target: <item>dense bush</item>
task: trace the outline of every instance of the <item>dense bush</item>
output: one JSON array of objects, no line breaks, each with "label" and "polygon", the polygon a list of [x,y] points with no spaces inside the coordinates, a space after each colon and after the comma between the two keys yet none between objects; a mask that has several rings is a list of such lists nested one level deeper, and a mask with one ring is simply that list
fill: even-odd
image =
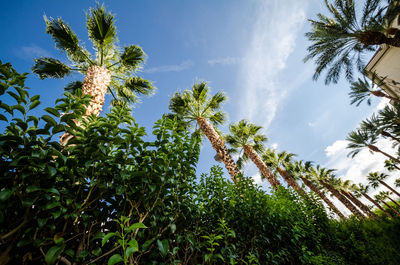
[{"label": "dense bush", "polygon": [[[312,199],[305,199],[283,188],[270,194],[253,184],[250,178],[244,178],[236,185],[223,176],[221,167],[212,167],[210,172],[197,179],[195,170],[199,155],[200,140],[196,134],[189,133],[177,121],[164,116],[154,125],[152,141],[145,141],[146,130],[137,124],[126,105],[114,106],[105,117],[89,117],[88,121],[81,118],[90,99],[79,92],[75,94],[65,93],[65,97],[56,101],[56,106],[45,108],[46,114],[38,118],[29,113],[40,105],[39,96],[30,96],[24,84],[26,74],[20,75],[8,64],[0,64],[0,118],[2,131],[0,135],[0,169],[2,173],[0,183],[0,264],[42,263],[53,264],[114,264],[118,263],[145,264],[398,264],[400,225],[399,221],[360,221],[352,219],[344,222],[329,219],[320,203]],[[67,147],[60,146],[57,137],[66,131],[74,136]]]}]

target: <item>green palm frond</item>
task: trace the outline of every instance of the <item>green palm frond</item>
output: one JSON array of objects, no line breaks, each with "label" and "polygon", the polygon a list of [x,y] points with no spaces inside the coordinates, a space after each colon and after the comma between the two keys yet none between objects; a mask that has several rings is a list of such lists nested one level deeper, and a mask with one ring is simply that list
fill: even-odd
[{"label": "green palm frond", "polygon": [[358,129],[358,130],[350,132],[346,140],[349,141],[347,148],[353,150],[347,155],[353,157],[359,153],[362,149],[368,147],[368,145],[370,145],[375,144],[375,143],[377,139],[376,135],[370,133],[366,130]]},{"label": "green palm frond", "polygon": [[85,62],[87,59],[90,63],[88,52],[83,48],[79,45],[79,41],[77,36],[71,29],[69,25],[63,22],[61,18],[56,19],[52,18],[48,19],[45,15],[46,33],[51,35],[55,43],[57,48],[66,52],[68,57],[73,61],[79,63]]},{"label": "green palm frond", "polygon": [[125,46],[124,51],[121,55],[120,60],[121,65],[130,70],[133,71],[137,70],[140,65],[140,64],[144,62],[145,54],[140,46],[132,45],[130,46],[126,47]]},{"label": "green palm frond", "polygon": [[104,5],[98,5],[94,8],[91,8],[87,14],[87,21],[86,25],[89,33],[89,37],[94,43],[96,47],[109,46],[113,44],[117,40],[116,33],[116,28],[114,24],[114,15],[113,15],[105,10]]},{"label": "green palm frond", "polygon": [[357,81],[352,83],[350,87],[351,91],[349,95],[351,99],[351,103],[349,104],[356,104],[357,107],[364,101],[366,100],[367,105],[371,106],[371,96],[370,85],[368,81],[364,78],[365,79],[358,78],[358,80]]},{"label": "green palm frond", "polygon": [[44,58],[35,59],[35,63],[33,67],[32,66],[32,71],[36,74],[42,79],[47,78],[62,78],[70,74],[71,70],[71,68],[60,61],[56,59],[44,57]]},{"label": "green palm frond", "polygon": [[73,94],[75,94],[75,91],[78,89],[82,89],[82,87],[83,83],[80,81],[73,81],[69,83],[68,83],[66,87],[63,89]]},{"label": "green palm frond", "polygon": [[150,95],[154,93],[155,89],[155,88],[151,82],[140,77],[131,77],[126,80],[124,84],[125,87],[135,93],[145,95]]},{"label": "green palm frond", "polygon": [[226,122],[227,118],[226,116],[227,116],[225,112],[221,111],[218,111],[214,113],[210,113],[207,115],[202,114],[204,115],[203,116],[209,117],[208,118],[212,124],[216,126],[224,124]]}]

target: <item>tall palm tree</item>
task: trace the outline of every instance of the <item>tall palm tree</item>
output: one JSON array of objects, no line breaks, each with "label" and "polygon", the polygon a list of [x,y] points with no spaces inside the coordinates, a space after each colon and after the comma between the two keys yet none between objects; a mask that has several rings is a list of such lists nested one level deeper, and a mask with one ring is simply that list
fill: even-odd
[{"label": "tall palm tree", "polygon": [[381,117],[374,114],[371,117],[361,122],[360,128],[362,131],[364,130],[370,134],[377,136],[381,135],[382,136],[391,140],[394,141],[394,146],[399,144],[400,142],[400,138],[397,137],[391,133],[392,128],[391,128],[390,124],[386,124],[382,121]]},{"label": "tall palm tree", "polygon": [[387,174],[375,172],[372,172],[368,174],[367,178],[370,184],[373,188],[376,188],[381,184],[387,188],[392,192],[398,196],[400,197],[400,194],[385,182],[384,181],[388,176]]},{"label": "tall palm tree", "polygon": [[353,157],[359,153],[363,148],[367,147],[370,151],[374,152],[378,152],[386,156],[397,163],[400,163],[400,160],[381,150],[375,145],[377,141],[377,136],[368,132],[368,131],[364,129],[358,129],[355,131],[350,132],[346,140],[350,142],[346,148],[353,149],[349,154],[349,156]]},{"label": "tall palm tree", "polygon": [[400,215],[399,211],[398,211],[389,204],[385,202],[386,197],[387,199],[387,194],[383,192],[380,192],[380,193],[374,196],[376,201],[381,202],[388,208],[393,211],[396,215],[400,217]]},{"label": "tall palm tree", "polygon": [[304,60],[315,59],[317,65],[314,76],[316,80],[325,69],[327,71],[325,82],[326,84],[338,82],[340,74],[344,71],[346,77],[349,81],[353,81],[354,64],[360,72],[364,69],[363,55],[367,52],[376,50],[377,45],[385,44],[397,47],[400,47],[400,37],[399,30],[390,27],[391,23],[395,19],[399,12],[399,6],[392,0],[392,4],[388,4],[386,0],[366,0],[362,10],[358,10],[355,4],[356,0],[325,0],[325,4],[330,14],[326,16],[322,14],[318,14],[317,20],[310,20],[312,28],[311,31],[305,34],[312,43],[307,49],[308,53]]},{"label": "tall palm tree", "polygon": [[387,216],[387,217],[392,218],[392,215],[383,208],[380,205],[377,201],[371,198],[368,194],[369,186],[367,185],[360,184],[352,186],[352,188],[356,196],[363,196],[371,202]]},{"label": "tall palm tree", "polygon": [[313,173],[313,177],[317,180],[334,196],[346,206],[354,215],[355,216],[362,219],[366,217],[350,202],[350,201],[331,185],[330,186],[329,179],[331,178],[333,170],[326,169],[321,167],[317,166]]},{"label": "tall palm tree", "polygon": [[369,209],[369,207],[362,203],[357,197],[353,195],[352,191],[353,185],[349,180],[346,180],[336,179],[337,187],[341,193],[345,196],[354,204],[360,209],[369,217],[375,219],[379,217]]},{"label": "tall palm tree", "polygon": [[236,181],[240,171],[230,154],[224,142],[221,137],[216,131],[213,126],[219,125],[225,123],[225,113],[220,109],[222,104],[226,99],[225,93],[219,92],[210,97],[209,92],[210,90],[206,82],[202,82],[194,84],[191,90],[186,90],[181,93],[178,92],[174,94],[169,103],[169,108],[173,115],[177,116],[182,121],[189,125],[194,122],[196,122],[203,134],[207,137],[218,156],[224,164],[234,182]]},{"label": "tall palm tree", "polygon": [[91,8],[87,14],[87,19],[86,24],[90,39],[95,50],[95,54],[91,55],[80,43],[77,36],[65,22],[60,18],[56,19],[52,18],[48,19],[45,16],[46,29],[46,33],[50,34],[54,41],[58,49],[64,52],[71,63],[70,65],[65,64],[57,59],[45,57],[36,59],[32,71],[38,75],[41,79],[48,78],[63,78],[73,72],[79,72],[85,76],[83,82],[75,82],[68,86],[74,88],[78,87],[82,88],[83,93],[91,95],[92,99],[86,110],[86,116],[94,114],[98,116],[102,109],[106,92],[110,92],[113,97],[113,103],[128,102],[136,102],[138,94],[150,95],[154,90],[154,86],[150,82],[135,75],[135,73],[140,67],[144,61],[145,54],[139,46],[134,45],[126,46],[122,51],[115,46],[117,41],[116,28],[114,21],[114,15],[105,10],[104,6],[97,5],[95,8]]},{"label": "tall palm tree", "polygon": [[393,97],[388,94],[382,89],[375,89],[384,84],[384,78],[377,81],[377,85],[373,82],[377,79],[376,75],[372,75],[372,82],[368,81],[365,77],[363,79],[359,78],[356,82],[351,83],[351,91],[349,95],[351,99],[351,104],[356,104],[358,107],[362,102],[366,100],[367,104],[371,106],[371,96],[382,97],[389,99],[393,101],[400,102],[399,98]]},{"label": "tall palm tree", "polygon": [[290,187],[291,187],[302,196],[308,197],[306,193],[297,182],[295,179],[285,168],[291,163],[291,158],[295,155],[293,154],[289,154],[286,152],[282,152],[277,154],[274,150],[270,149],[268,149],[263,155],[262,157],[264,162],[272,168],[281,175],[281,176],[287,183]]},{"label": "tall palm tree", "polygon": [[257,126],[252,124],[245,120],[242,120],[237,123],[232,123],[229,128],[230,130],[230,134],[225,136],[226,141],[232,148],[233,152],[239,153],[239,158],[238,163],[240,166],[242,162],[246,162],[250,158],[260,171],[262,175],[266,178],[274,189],[276,189],[278,185],[281,185],[276,177],[271,171],[269,167],[264,163],[259,155],[264,149],[264,144],[267,140],[267,137],[259,132],[262,128],[261,126]]},{"label": "tall palm tree", "polygon": [[301,160],[300,162],[295,163],[295,167],[294,172],[298,172],[298,176],[308,188],[314,192],[327,204],[330,209],[334,212],[342,219],[346,219],[345,215],[334,205],[332,201],[328,199],[323,190],[319,186],[318,188],[318,184],[314,183],[314,179],[310,176],[312,176],[312,163],[308,161],[303,164]]}]

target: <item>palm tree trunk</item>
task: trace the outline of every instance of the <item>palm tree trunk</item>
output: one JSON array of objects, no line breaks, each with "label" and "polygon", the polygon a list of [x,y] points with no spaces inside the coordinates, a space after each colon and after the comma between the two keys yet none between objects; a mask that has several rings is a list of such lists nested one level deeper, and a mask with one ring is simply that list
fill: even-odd
[{"label": "palm tree trunk", "polygon": [[393,202],[396,206],[400,208],[400,205],[394,200],[389,196],[387,196],[388,199]]},{"label": "palm tree trunk", "polygon": [[373,145],[368,145],[368,148],[372,151],[381,153],[397,163],[400,163],[400,160],[399,160],[387,153],[383,151],[382,151],[377,147]]},{"label": "palm tree trunk", "polygon": [[257,167],[263,175],[269,182],[274,189],[276,189],[278,185],[282,185],[281,184],[274,174],[273,176],[271,171],[268,167],[262,160],[260,156],[258,154],[251,146],[245,145],[243,147],[244,151],[246,154],[252,161]]},{"label": "palm tree trunk", "polygon": [[372,94],[375,96],[380,97],[384,97],[386,98],[397,102],[400,103],[400,100],[397,98],[395,98],[387,94],[381,90],[377,90],[379,91],[371,91],[371,95]]},{"label": "palm tree trunk", "polygon": [[305,185],[307,186],[313,191],[317,194],[318,194],[321,199],[329,206],[331,210],[335,212],[340,218],[345,219],[347,219],[346,218],[343,213],[339,211],[339,210],[333,203],[333,202],[328,199],[323,192],[320,191],[317,186],[316,186],[309,180],[304,177],[300,177]]},{"label": "palm tree trunk", "polygon": [[384,201],[382,199],[382,203],[390,209],[397,215],[400,217],[400,213],[395,209]]},{"label": "palm tree trunk", "polygon": [[351,201],[360,209],[368,216],[373,219],[376,219],[378,216],[375,214],[365,205],[349,192],[343,191],[341,191],[342,193],[343,194]]},{"label": "palm tree trunk", "polygon": [[308,197],[307,196],[306,192],[305,192],[291,175],[285,170],[279,167],[277,167],[277,170],[282,177],[288,184],[290,186],[297,192],[302,196]]},{"label": "palm tree trunk", "polygon": [[381,131],[380,134],[383,136],[388,137],[395,141],[400,142],[400,139],[385,131]]},{"label": "palm tree trunk", "polygon": [[[86,109],[86,112],[83,117],[89,116],[93,114],[97,116],[99,115],[101,111],[104,104],[105,95],[110,84],[111,80],[111,74],[109,70],[100,66],[94,65],[87,69],[83,84],[82,89],[83,94],[91,95],[92,99]],[[65,146],[72,137],[69,133],[64,133],[60,138],[60,145]]]},{"label": "palm tree trunk", "polygon": [[214,129],[212,125],[205,119],[200,116],[197,120],[199,127],[209,140],[212,146],[224,164],[230,175],[233,182],[236,182],[236,176],[241,173],[236,164],[230,155],[228,150],[224,142],[218,134]]},{"label": "palm tree trunk", "polygon": [[323,180],[320,180],[320,183],[328,190],[338,199],[357,217],[361,219],[364,219],[365,217],[350,201],[334,188]]},{"label": "palm tree trunk", "polygon": [[386,183],[384,181],[380,180],[379,181],[379,182],[395,194],[400,197],[400,194]]},{"label": "palm tree trunk", "polygon": [[395,36],[394,38],[390,37],[388,37],[384,34],[382,32],[376,31],[369,30],[365,31],[357,32],[355,35],[358,40],[365,45],[369,46],[372,45],[376,45],[385,44],[390,45],[396,47],[400,47],[400,39]]},{"label": "palm tree trunk", "polygon": [[371,202],[379,209],[387,216],[390,218],[392,218],[392,217],[389,212],[387,212],[384,208],[379,205],[379,203],[378,203],[367,194],[365,193],[363,193],[361,194]]}]

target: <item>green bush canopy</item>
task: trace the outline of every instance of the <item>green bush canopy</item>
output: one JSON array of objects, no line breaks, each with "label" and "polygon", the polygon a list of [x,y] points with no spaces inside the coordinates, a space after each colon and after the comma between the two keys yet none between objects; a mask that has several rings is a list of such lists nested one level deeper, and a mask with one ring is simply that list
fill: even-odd
[{"label": "green bush canopy", "polygon": [[[36,114],[41,106],[38,94],[31,96],[24,83],[27,75],[16,72],[10,64],[0,64],[0,173],[0,264],[237,264],[400,264],[400,223],[397,219],[361,220],[352,219],[340,221],[329,218],[320,202],[311,198],[305,199],[282,187],[270,194],[245,177],[234,184],[225,177],[220,167],[213,166],[209,172],[196,179],[196,166],[199,156],[200,139],[197,134],[192,134],[177,120],[164,116],[154,124],[152,141],[145,141],[146,130],[137,124],[126,106],[116,105],[103,117],[81,118],[91,98],[77,90],[74,94],[66,92],[63,98],[56,100],[55,106],[42,109],[44,115],[37,117],[31,114],[33,109]],[[74,136],[65,148],[58,143],[58,136],[66,132]]]}]

